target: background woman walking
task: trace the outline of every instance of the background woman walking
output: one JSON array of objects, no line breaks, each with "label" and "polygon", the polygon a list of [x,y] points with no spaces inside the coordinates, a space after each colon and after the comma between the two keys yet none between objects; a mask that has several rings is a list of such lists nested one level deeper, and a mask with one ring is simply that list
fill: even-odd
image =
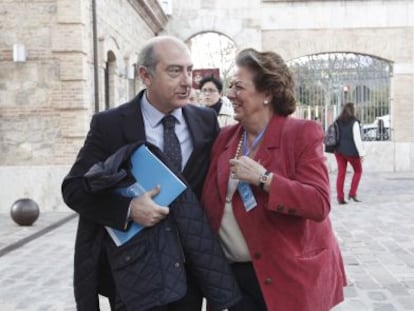
[{"label": "background woman walking", "polygon": [[357,191],[362,173],[362,159],[365,155],[365,151],[362,144],[361,134],[359,122],[355,115],[355,103],[348,102],[344,106],[337,120],[340,131],[340,141],[335,151],[335,155],[338,167],[338,172],[336,184],[337,194],[337,199],[339,204],[346,204],[344,193],[344,183],[348,161],[350,163],[354,171],[349,192],[348,199],[356,202],[360,202],[359,198],[357,198]]}]

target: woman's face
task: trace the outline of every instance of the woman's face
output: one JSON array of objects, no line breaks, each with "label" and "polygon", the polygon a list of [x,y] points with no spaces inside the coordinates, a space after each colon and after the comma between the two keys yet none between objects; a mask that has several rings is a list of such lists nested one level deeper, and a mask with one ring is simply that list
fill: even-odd
[{"label": "woman's face", "polygon": [[247,121],[264,112],[269,110],[269,105],[265,105],[264,102],[267,99],[264,92],[257,91],[253,81],[253,75],[247,68],[239,67],[230,84],[229,91],[227,96],[233,104],[234,112],[234,119],[240,122]]},{"label": "woman's face", "polygon": [[215,84],[213,82],[209,81],[204,84],[200,91],[200,99],[201,103],[207,106],[209,106],[213,105],[218,102],[221,95]]}]

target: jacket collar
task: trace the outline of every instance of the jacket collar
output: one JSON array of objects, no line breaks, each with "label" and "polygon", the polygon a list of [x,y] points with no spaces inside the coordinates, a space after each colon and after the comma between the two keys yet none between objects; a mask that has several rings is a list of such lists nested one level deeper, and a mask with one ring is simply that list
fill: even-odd
[{"label": "jacket collar", "polygon": [[192,139],[194,151],[199,145],[201,139],[202,141],[202,133],[199,126],[198,122],[198,118],[196,116],[196,112],[190,104],[188,104],[182,108],[183,115],[189,129],[190,134]]},{"label": "jacket collar", "polygon": [[126,105],[123,108],[121,114],[124,118],[123,123],[123,134],[125,138],[127,143],[132,143],[138,141],[146,141],[145,128],[140,104],[144,91],[142,91]]},{"label": "jacket collar", "polygon": [[[271,158],[271,150],[279,148],[281,140],[281,137],[286,117],[274,115],[270,121],[264,135],[263,140],[259,147],[258,151],[255,158],[261,160],[261,164],[266,159]],[[225,151],[230,150],[234,151],[233,158],[237,148],[244,130],[241,125],[238,125],[234,133],[225,146]]]},{"label": "jacket collar", "polygon": [[[146,141],[146,136],[144,122],[141,107],[141,100],[144,95],[145,89],[138,94],[138,95],[122,108],[123,110],[121,113],[124,119],[123,126],[123,133],[127,144],[139,141]],[[185,168],[191,167],[191,162],[195,160],[193,159],[195,152],[199,148],[199,144],[203,141],[202,133],[199,129],[198,123],[198,119],[196,116],[196,109],[188,104],[182,108],[183,115],[189,129],[193,144],[193,151],[189,159]]]},{"label": "jacket collar", "polygon": [[231,127],[232,133],[229,135],[227,143],[224,146],[224,150],[217,150],[221,153],[217,159],[217,171],[216,173],[218,185],[218,192],[223,203],[226,199],[226,192],[228,187],[228,183],[230,175],[230,165],[229,160],[234,158],[237,150],[237,147],[240,141],[243,130],[242,126],[239,123]]},{"label": "jacket collar", "polygon": [[[276,149],[280,148],[282,132],[287,117],[276,115],[274,115],[270,121],[266,130],[265,134],[254,159],[262,164],[265,168],[269,168],[275,159],[273,154]],[[239,124],[234,126],[233,133],[229,135],[228,141],[225,145],[224,149],[218,159],[217,168],[218,184],[219,192],[224,202],[225,199],[227,185],[230,174],[230,170],[229,159],[234,158],[239,143],[244,130],[242,126]]]},{"label": "jacket collar", "polygon": [[198,119],[197,114],[195,108],[197,108],[190,105],[192,104],[188,104],[182,108],[183,115],[188,127],[191,137],[193,145],[193,150],[183,170],[183,174],[186,175],[188,172],[187,171],[195,167],[195,164],[198,160],[198,154],[200,149],[200,145],[205,139],[204,135],[200,128]]},{"label": "jacket collar", "polygon": [[261,144],[260,145],[255,157],[255,160],[260,162],[265,168],[270,166],[271,162],[274,160],[273,155],[274,150],[280,148],[281,140],[283,129],[286,119],[284,116],[274,115],[270,121],[267,128]]}]

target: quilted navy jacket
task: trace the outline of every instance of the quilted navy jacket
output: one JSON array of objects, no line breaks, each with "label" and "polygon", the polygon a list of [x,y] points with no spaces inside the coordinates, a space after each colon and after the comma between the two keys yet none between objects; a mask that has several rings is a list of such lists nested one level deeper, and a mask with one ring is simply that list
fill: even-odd
[{"label": "quilted navy jacket", "polygon": [[[170,213],[165,220],[155,226],[146,228],[125,244],[119,247],[103,237],[104,233],[102,226],[90,232],[79,230],[77,234],[82,234],[83,245],[77,245],[92,256],[79,255],[75,260],[75,266],[79,267],[82,271],[75,280],[75,288],[78,310],[98,310],[97,299],[98,285],[96,271],[98,256],[92,250],[101,248],[96,242],[96,230],[102,230],[100,241],[104,246],[117,289],[128,310],[139,311],[166,304],[179,299],[186,293],[186,269],[190,269],[197,281],[212,310],[222,310],[236,303],[240,298],[239,289],[216,236],[209,224],[202,208],[196,196],[188,187],[170,206]],[[128,170],[129,158],[133,151],[144,142],[139,142],[122,147],[104,162],[98,163],[92,167],[84,177],[85,186],[88,191],[99,195],[99,192],[131,185],[134,181]],[[147,144],[151,151],[168,165],[168,160],[157,147]],[[172,170],[185,182],[180,173]],[[93,236],[93,243],[86,236]]]}]

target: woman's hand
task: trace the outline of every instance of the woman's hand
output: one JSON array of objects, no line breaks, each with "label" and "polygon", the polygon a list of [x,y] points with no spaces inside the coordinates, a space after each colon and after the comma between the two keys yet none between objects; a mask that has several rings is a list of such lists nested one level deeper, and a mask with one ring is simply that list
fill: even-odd
[{"label": "woman's hand", "polygon": [[259,180],[260,176],[264,174],[266,170],[261,164],[250,158],[246,156],[242,156],[237,159],[230,159],[230,170],[233,178],[239,179],[239,180],[247,182],[254,185],[259,185]]}]

